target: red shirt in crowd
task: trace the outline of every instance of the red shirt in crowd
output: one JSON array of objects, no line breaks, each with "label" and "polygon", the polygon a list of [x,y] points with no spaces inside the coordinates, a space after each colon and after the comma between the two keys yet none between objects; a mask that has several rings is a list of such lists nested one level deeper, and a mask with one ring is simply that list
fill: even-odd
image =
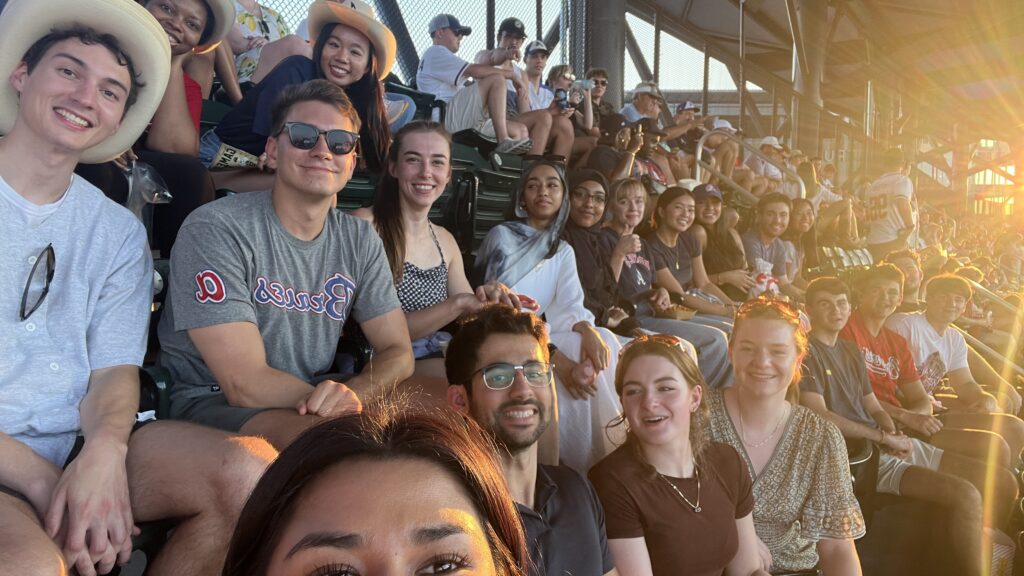
[{"label": "red shirt in crowd", "polygon": [[854,311],[839,337],[857,344],[865,360],[870,382],[874,393],[879,400],[898,406],[902,406],[897,395],[897,388],[902,385],[920,379],[907,340],[897,333],[883,326],[878,335],[874,336],[865,328],[860,312]]}]

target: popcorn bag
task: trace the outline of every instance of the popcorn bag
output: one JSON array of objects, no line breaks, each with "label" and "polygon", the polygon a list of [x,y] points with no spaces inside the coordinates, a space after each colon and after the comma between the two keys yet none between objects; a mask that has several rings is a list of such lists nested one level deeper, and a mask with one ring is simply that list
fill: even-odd
[{"label": "popcorn bag", "polygon": [[773,268],[772,263],[764,260],[760,258],[756,258],[754,263],[755,281],[756,283],[754,287],[750,289],[748,296],[753,299],[760,296],[779,297],[779,283],[777,278],[772,274]]}]

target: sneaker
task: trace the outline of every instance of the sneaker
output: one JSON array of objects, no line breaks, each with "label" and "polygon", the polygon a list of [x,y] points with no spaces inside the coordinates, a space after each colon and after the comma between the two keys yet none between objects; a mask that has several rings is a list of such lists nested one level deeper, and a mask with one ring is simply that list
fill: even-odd
[{"label": "sneaker", "polygon": [[494,151],[501,154],[513,154],[517,155],[526,153],[532,148],[533,144],[532,139],[515,140],[510,138],[500,142]]}]

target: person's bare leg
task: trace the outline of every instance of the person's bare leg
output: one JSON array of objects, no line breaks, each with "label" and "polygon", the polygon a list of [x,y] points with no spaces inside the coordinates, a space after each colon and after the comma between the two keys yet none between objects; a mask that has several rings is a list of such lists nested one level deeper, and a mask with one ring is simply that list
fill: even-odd
[{"label": "person's bare leg", "polygon": [[497,142],[500,143],[510,138],[506,120],[507,106],[507,97],[505,79],[500,75],[491,75],[478,80],[477,89],[481,91],[480,96],[492,121]]},{"label": "person's bare leg", "polygon": [[312,58],[312,46],[300,37],[296,35],[288,35],[265,45],[260,51],[260,58],[256,69],[251,78],[254,83],[258,83],[263,79],[284,59],[294,55],[301,55],[308,58]]},{"label": "person's bare leg", "polygon": [[509,137],[516,140],[524,140],[530,138],[529,131],[527,127],[522,123],[510,120],[506,120],[507,129],[509,133]]},{"label": "person's bare leg", "polygon": [[943,454],[939,468],[940,472],[950,474],[971,482],[981,495],[985,506],[983,522],[986,526],[997,528],[1003,526],[1012,510],[1013,503],[1017,497],[1017,481],[1009,470],[949,452]]},{"label": "person's bare leg", "polygon": [[575,138],[574,131],[570,119],[565,116],[559,115],[552,117],[552,125],[549,137],[551,145],[552,154],[558,155],[568,159],[572,151],[573,143]]},{"label": "person's bare leg", "polygon": [[684,179],[689,178],[689,172],[684,160],[680,158],[678,154],[671,154],[664,157],[672,173],[673,178],[677,181]]},{"label": "person's bare leg", "polygon": [[575,169],[581,169],[585,167],[590,154],[597,144],[597,138],[592,136],[576,136],[573,142],[572,152],[570,165]]},{"label": "person's bare leg", "polygon": [[309,428],[321,422],[325,418],[314,415],[300,415],[297,411],[290,409],[271,409],[259,413],[250,418],[238,432],[246,436],[257,436],[265,439],[278,450],[282,450],[303,432]]},{"label": "person's bare leg", "polygon": [[1009,446],[1003,438],[994,432],[985,430],[957,429],[947,427],[927,439],[929,443],[946,451],[985,462],[991,462],[1000,467],[1009,468],[1011,464],[1011,454]]},{"label": "person's bare leg", "polygon": [[237,169],[233,170],[210,170],[216,189],[225,189],[240,193],[272,189],[275,178],[275,174],[266,172],[260,172],[253,169]]},{"label": "person's bare leg", "polygon": [[738,145],[731,141],[725,140],[714,149],[713,156],[717,162],[721,172],[725,176],[731,178],[735,167],[736,158],[738,157],[739,149]]},{"label": "person's bare leg", "polygon": [[960,560],[961,569],[966,571],[955,573],[967,575],[980,575],[990,573],[981,566],[988,563],[982,541],[983,526],[982,503],[981,495],[970,482],[951,475],[934,471],[918,466],[911,466],[904,472],[900,485],[900,491],[902,496],[922,499],[947,509],[949,513],[949,520],[946,524],[949,531],[949,545],[953,547],[955,556]]},{"label": "person's bare leg", "polygon": [[28,503],[5,493],[0,493],[0,573],[15,575],[62,576],[68,573],[62,552],[44,530],[33,508]]},{"label": "person's bare leg", "polygon": [[214,575],[220,573],[237,518],[250,493],[277,453],[268,443],[258,438],[235,436],[215,429],[179,422],[162,421],[147,425],[133,434],[128,445],[127,472],[133,512],[136,523],[171,518],[180,520],[160,553],[146,568],[149,576],[179,575]]},{"label": "person's bare leg", "polygon": [[552,116],[547,110],[538,110],[521,114],[517,117],[517,121],[526,126],[533,142],[533,145],[529,153],[532,154],[542,155],[546,148],[548,139],[552,129]]}]

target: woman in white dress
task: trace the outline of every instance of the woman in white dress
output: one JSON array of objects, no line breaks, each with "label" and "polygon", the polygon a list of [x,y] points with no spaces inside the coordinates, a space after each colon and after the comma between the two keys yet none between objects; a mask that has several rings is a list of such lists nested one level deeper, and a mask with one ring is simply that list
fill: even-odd
[{"label": "woman in white dress", "polygon": [[614,388],[615,363],[620,347],[619,340],[607,329],[595,327],[593,315],[583,306],[584,293],[578,276],[573,248],[558,238],[568,217],[569,205],[563,169],[560,164],[538,161],[524,171],[514,203],[515,219],[505,222],[492,229],[485,238],[477,254],[474,277],[477,283],[497,281],[509,286],[514,293],[532,298],[537,304],[536,314],[544,316],[548,324],[551,342],[557,349],[551,358],[556,367],[556,385],[558,400],[559,453],[562,462],[584,474],[595,463],[613,450],[616,445],[606,431],[606,425],[620,414],[621,407]]}]

